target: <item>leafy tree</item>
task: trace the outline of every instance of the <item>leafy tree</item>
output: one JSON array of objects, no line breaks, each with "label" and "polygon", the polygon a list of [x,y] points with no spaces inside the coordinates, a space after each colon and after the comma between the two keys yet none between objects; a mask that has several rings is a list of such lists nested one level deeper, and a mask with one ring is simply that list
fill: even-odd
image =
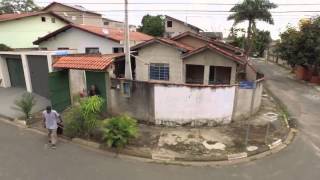
[{"label": "leafy tree", "polygon": [[294,67],[296,65],[302,65],[306,63],[305,58],[304,60],[303,54],[300,50],[302,44],[300,44],[301,40],[301,33],[296,29],[292,27],[288,27],[286,31],[280,34],[281,41],[278,45],[277,43],[276,51],[280,58],[286,60],[290,66]]},{"label": "leafy tree", "polygon": [[243,49],[244,48],[245,38],[245,30],[243,28],[239,28],[233,27],[230,30],[230,32],[227,39],[228,39],[229,43],[230,44],[232,45]]},{"label": "leafy tree", "polygon": [[251,50],[252,38],[252,33],[257,21],[263,21],[273,25],[273,20],[272,16],[269,10],[277,7],[277,5],[273,3],[272,3],[268,0],[245,0],[241,3],[237,4],[233,7],[232,7],[230,11],[233,12],[228,18],[228,20],[234,20],[234,24],[238,24],[244,22],[244,21],[248,21],[248,23],[246,45],[245,49],[247,54],[250,54]]},{"label": "leafy tree", "polygon": [[33,1],[34,0],[1,0],[0,3],[0,14],[10,13],[14,13],[31,12],[36,11],[40,9]]},{"label": "leafy tree", "polygon": [[148,14],[142,18],[142,26],[139,27],[138,30],[139,31],[149,35],[158,37],[163,36],[165,30],[164,27],[164,19],[162,15],[153,16]]},{"label": "leafy tree", "polygon": [[276,50],[279,55],[279,57],[285,60],[293,67],[299,65],[308,66],[309,68],[314,70],[312,74],[317,75],[320,62],[320,17],[309,20],[302,20],[299,25],[300,29],[291,28],[293,27],[288,27],[286,31],[280,34],[281,42],[277,46]]},{"label": "leafy tree", "polygon": [[270,33],[269,31],[265,31],[257,29],[254,33],[253,38],[253,51],[257,53],[259,57],[262,57],[270,42],[271,42],[271,38]]}]

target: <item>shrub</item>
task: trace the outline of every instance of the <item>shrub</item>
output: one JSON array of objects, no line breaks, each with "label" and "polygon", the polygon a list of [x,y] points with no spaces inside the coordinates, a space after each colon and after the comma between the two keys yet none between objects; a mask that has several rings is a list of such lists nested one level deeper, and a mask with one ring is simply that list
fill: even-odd
[{"label": "shrub", "polygon": [[79,105],[75,105],[70,108],[65,114],[65,135],[69,136],[70,137],[84,137],[89,138],[93,131],[94,130],[98,127],[99,127],[99,122],[98,118],[102,108],[104,100],[101,98],[97,96],[92,96],[94,97],[89,97],[81,99]]},{"label": "shrub", "polygon": [[131,138],[133,138],[137,137],[138,133],[137,121],[134,119],[128,116],[124,115],[124,116],[115,117],[108,119],[104,121],[102,129],[103,135],[103,140],[106,144],[107,146],[117,148],[122,148],[126,146]]},{"label": "shrub", "polygon": [[16,109],[23,113],[26,121],[28,124],[28,119],[32,118],[31,117],[31,112],[36,103],[36,101],[31,93],[24,93],[21,97],[21,98],[15,101]]},{"label": "shrub", "polygon": [[63,114],[64,124],[64,134],[69,137],[72,138],[76,137],[81,136],[81,130],[82,132],[81,125],[81,118],[80,107],[78,106],[72,106],[72,107],[65,111],[64,116]]}]

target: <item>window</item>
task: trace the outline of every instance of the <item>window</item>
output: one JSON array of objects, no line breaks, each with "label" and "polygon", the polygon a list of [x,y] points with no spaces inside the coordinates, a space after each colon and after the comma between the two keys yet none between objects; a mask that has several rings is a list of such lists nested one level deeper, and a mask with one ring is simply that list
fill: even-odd
[{"label": "window", "polygon": [[156,63],[152,63],[151,65],[150,63],[149,70],[149,78],[152,80],[164,80],[168,81],[169,79],[169,64],[162,64]]},{"label": "window", "polygon": [[46,17],[41,17],[41,21],[44,22],[46,22]]},{"label": "window", "polygon": [[114,47],[113,49],[113,53],[123,53],[124,52],[124,48],[122,47]]},{"label": "window", "polygon": [[88,54],[98,54],[99,52],[99,48],[95,47],[91,48],[92,47],[88,48],[85,48],[85,53]]},{"label": "window", "polygon": [[172,21],[167,21],[167,27],[172,27]]},{"label": "window", "polygon": [[67,47],[59,47],[58,50],[69,50],[69,48]]},{"label": "window", "polygon": [[210,66],[209,79],[209,84],[230,84],[231,78],[231,67],[215,66]]},{"label": "window", "polygon": [[186,83],[195,84],[203,84],[204,80],[204,68],[206,68],[202,65],[191,65],[187,64],[186,67]]},{"label": "window", "polygon": [[51,18],[51,22],[54,23],[56,22],[56,19],[55,18]]},{"label": "window", "polygon": [[106,25],[109,25],[109,23],[110,22],[106,21],[105,20],[104,25],[108,26]]}]

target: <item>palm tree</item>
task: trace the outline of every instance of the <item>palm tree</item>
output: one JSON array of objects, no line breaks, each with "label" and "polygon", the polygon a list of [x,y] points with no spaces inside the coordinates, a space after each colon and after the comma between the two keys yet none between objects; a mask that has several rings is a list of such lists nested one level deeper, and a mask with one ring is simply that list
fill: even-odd
[{"label": "palm tree", "polygon": [[274,24],[274,22],[270,11],[269,10],[277,7],[277,5],[273,3],[268,0],[245,0],[241,3],[237,4],[233,7],[231,8],[230,12],[234,12],[228,17],[228,20],[234,20],[234,25],[241,23],[248,20],[247,37],[245,51],[247,55],[249,55],[251,51],[252,37],[252,33],[256,26],[256,21],[262,21],[266,22],[270,24]]}]

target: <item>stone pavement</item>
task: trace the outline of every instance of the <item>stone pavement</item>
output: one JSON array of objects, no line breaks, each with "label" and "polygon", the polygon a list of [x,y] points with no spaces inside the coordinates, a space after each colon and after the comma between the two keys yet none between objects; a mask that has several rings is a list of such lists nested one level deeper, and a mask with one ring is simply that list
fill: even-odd
[{"label": "stone pavement", "polygon": [[[0,116],[2,116],[11,119],[15,119],[23,116],[23,114],[15,109],[14,110],[15,105],[14,102],[22,96],[26,91],[25,89],[17,88],[0,88]],[[50,105],[50,101],[45,98],[38,95],[34,94],[34,96],[36,100],[36,104],[34,108],[33,107],[33,112],[37,112],[41,110],[45,109],[46,106]]]}]

